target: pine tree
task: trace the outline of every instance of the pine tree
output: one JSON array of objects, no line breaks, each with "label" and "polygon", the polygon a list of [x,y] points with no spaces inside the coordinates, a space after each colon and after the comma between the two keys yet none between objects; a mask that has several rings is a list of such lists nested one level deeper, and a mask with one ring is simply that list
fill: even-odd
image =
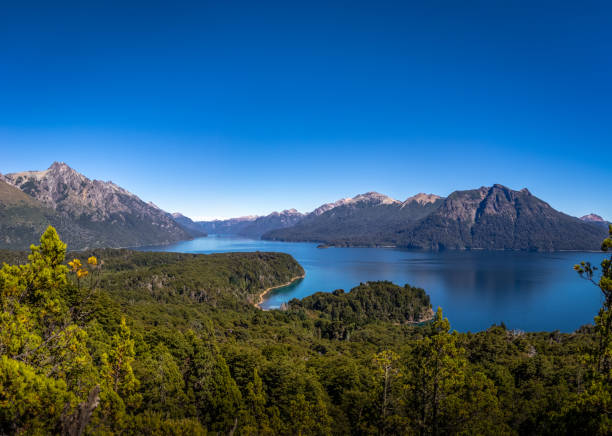
[{"label": "pine tree", "polygon": [[[590,369],[589,373],[589,383],[584,393],[578,398],[576,406],[583,417],[592,417],[582,426],[589,426],[591,432],[603,435],[612,433],[612,255],[608,258],[604,258],[601,263],[601,274],[598,280],[595,278],[597,267],[593,266],[587,261],[573,267],[581,277],[594,283],[600,290],[604,298],[603,304],[595,318],[595,331],[597,335],[597,344],[593,352],[584,357]],[[603,252],[612,251],[612,225],[609,225],[609,237],[604,240],[601,247]]]},{"label": "pine tree", "polygon": [[509,431],[503,422],[493,383],[482,373],[471,371],[465,356],[465,351],[459,344],[458,334],[450,331],[450,323],[443,317],[441,308],[438,308],[432,327],[431,334],[416,342],[407,365],[405,391],[406,411],[414,427],[421,435],[460,434],[464,432],[487,433],[492,430],[497,434],[505,434]]},{"label": "pine tree", "polygon": [[[87,335],[80,325],[75,323],[68,299],[74,293],[67,277],[68,270],[64,263],[66,247],[53,227],[49,227],[42,235],[39,246],[32,245],[28,264],[17,266],[4,265],[0,272],[0,350],[4,374],[13,374],[0,385],[0,398],[4,398],[6,406],[5,412],[13,415],[16,423],[29,414],[39,415],[35,423],[44,422],[47,428],[60,428],[60,419],[70,421],[72,416],[79,411],[78,403],[86,400],[97,384],[97,375],[86,343]],[[49,398],[63,398],[62,408],[56,403],[48,408],[38,406],[32,398],[39,398],[47,389]],[[81,422],[89,421],[90,415],[83,416]],[[40,404],[45,405],[47,401],[41,399]]]},{"label": "pine tree", "polygon": [[246,387],[246,392],[244,400],[244,404],[245,408],[244,413],[243,424],[240,429],[241,434],[250,435],[269,435],[274,434],[269,422],[268,416],[266,412],[266,405],[267,401],[263,386],[262,380],[258,373],[257,368],[253,368],[253,380],[248,383]]},{"label": "pine tree", "polygon": [[139,382],[134,375],[132,367],[135,358],[134,341],[131,337],[131,333],[124,316],[122,317],[118,333],[113,336],[110,353],[102,355],[102,367],[101,372],[106,384],[106,387],[118,394],[127,407],[134,409],[139,405],[141,400],[141,395],[137,393]]},{"label": "pine tree", "polygon": [[187,398],[184,392],[184,380],[180,369],[167,347],[161,344],[153,348],[147,356],[143,357],[143,361],[139,368],[139,380],[141,380],[141,390],[143,393],[143,401],[142,408],[149,411],[159,412],[162,416],[169,417],[183,417],[188,411],[186,406]]},{"label": "pine tree", "polygon": [[212,332],[212,326],[208,326],[208,337],[204,340],[190,330],[185,334],[189,348],[187,358],[187,367],[184,375],[186,383],[186,390],[191,402],[196,405],[198,417],[206,426],[215,431],[226,433],[232,432],[237,427],[242,401],[241,394],[235,382],[231,376],[228,365],[219,351]]}]

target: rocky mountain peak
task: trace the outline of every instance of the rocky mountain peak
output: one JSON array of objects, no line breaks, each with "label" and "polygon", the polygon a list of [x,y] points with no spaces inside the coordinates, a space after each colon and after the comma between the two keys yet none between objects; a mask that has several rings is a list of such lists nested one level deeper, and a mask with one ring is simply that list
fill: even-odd
[{"label": "rocky mountain peak", "polygon": [[311,215],[318,216],[334,208],[342,205],[345,204],[351,200],[352,199],[346,198],[338,200],[336,202],[323,204],[323,205],[317,208],[313,211],[312,210]]},{"label": "rocky mountain peak", "polygon": [[397,204],[401,203],[401,202],[383,194],[373,191],[371,191],[366,193],[357,195],[351,199],[351,203],[364,202],[369,202],[381,204]]},{"label": "rocky mountain peak", "polygon": [[492,188],[495,188],[503,190],[509,190],[509,188],[501,184],[497,184],[497,183],[493,185]]},{"label": "rocky mountain peak", "polygon": [[515,220],[519,204],[531,203],[529,207],[550,208],[547,204],[537,199],[525,190],[517,191],[511,189],[501,184],[495,184],[489,187],[483,186],[475,190],[457,191],[453,192],[445,201],[441,209],[441,213],[454,220],[458,220],[464,223],[472,223],[484,216],[504,216]]},{"label": "rocky mountain peak", "polygon": [[146,203],[136,196],[113,183],[89,179],[63,162],[54,162],[48,169],[41,171],[29,171],[7,174],[5,180],[28,196],[38,201],[46,207],[54,210],[53,218],[58,225],[67,226],[71,229],[76,247],[93,246],[131,246],[164,243],[188,238],[190,235],[173,220],[171,216],[152,203]]},{"label": "rocky mountain peak", "polygon": [[63,162],[55,162],[45,171],[28,171],[19,173],[7,174],[6,177],[9,183],[17,187],[27,194],[40,201],[47,206],[76,218],[83,216],[95,222],[103,222],[117,215],[124,217],[131,215],[135,215],[143,220],[145,216],[154,221],[158,220],[165,226],[170,226],[174,223],[169,216],[157,206],[152,203],[146,203],[133,194],[111,182],[105,182],[97,180],[91,180],[75,170]]},{"label": "rocky mountain peak", "polygon": [[581,217],[579,218],[583,221],[590,222],[605,222],[605,220],[600,216],[596,214],[592,213]]},{"label": "rocky mountain peak", "polygon": [[532,195],[530,191],[525,187],[517,191],[514,190],[504,185],[500,184],[495,184],[490,187],[481,187],[480,189],[484,191],[502,191],[506,193],[510,193],[515,195],[517,194],[521,194]]},{"label": "rocky mountain peak", "polygon": [[89,181],[89,179],[72,168],[63,162],[55,162],[45,171],[40,172],[40,177],[54,178],[66,182],[74,182],[79,183],[83,181]]},{"label": "rocky mountain peak", "polygon": [[291,216],[295,215],[302,216],[303,214],[298,211],[294,208],[283,210],[280,212],[276,211],[264,217],[257,217],[259,218],[263,218],[277,216]]},{"label": "rocky mountain peak", "polygon": [[[27,194],[35,198],[51,208],[78,216],[85,214],[96,219],[101,220],[116,212],[129,212],[128,200],[142,202],[139,198],[113,183],[90,179],[78,172],[63,162],[55,162],[45,171],[30,171],[8,174],[6,176],[8,182],[17,187]],[[146,205],[150,207],[160,209],[152,205]]]},{"label": "rocky mountain peak", "polygon": [[442,198],[442,197],[438,196],[434,194],[419,193],[409,198],[408,198],[404,201],[404,205],[410,203],[414,201],[422,205],[433,203]]},{"label": "rocky mountain peak", "polygon": [[52,164],[48,169],[52,171],[70,171],[70,170],[74,171],[71,167],[64,162],[60,162],[56,161],[52,163]]},{"label": "rocky mountain peak", "polygon": [[302,214],[295,209],[296,208],[290,208],[292,209],[287,209],[282,211],[281,214],[286,215],[291,215],[300,214],[300,215]]},{"label": "rocky mountain peak", "polygon": [[351,198],[344,198],[331,203],[326,203],[312,211],[309,215],[317,216],[321,215],[328,211],[340,206],[342,206],[360,203],[381,204],[401,204],[401,202],[385,195],[374,191],[370,191],[362,194],[359,194]]}]

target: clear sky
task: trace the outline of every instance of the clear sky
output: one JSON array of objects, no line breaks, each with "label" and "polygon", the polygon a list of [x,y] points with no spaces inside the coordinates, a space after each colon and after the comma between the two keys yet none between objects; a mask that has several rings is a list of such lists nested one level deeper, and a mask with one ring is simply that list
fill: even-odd
[{"label": "clear sky", "polygon": [[306,212],[325,202],[373,190],[401,199],[422,191],[445,195],[457,189],[469,189],[500,182],[515,189],[526,188],[558,209],[576,216],[593,212],[612,220],[612,25],[611,1],[396,1],[345,2],[127,1],[32,2],[26,0],[3,3],[0,14],[0,173],[46,168],[55,160],[64,161],[91,178],[110,180],[169,211],[180,211],[191,217],[225,217],[264,213],[293,207]]}]

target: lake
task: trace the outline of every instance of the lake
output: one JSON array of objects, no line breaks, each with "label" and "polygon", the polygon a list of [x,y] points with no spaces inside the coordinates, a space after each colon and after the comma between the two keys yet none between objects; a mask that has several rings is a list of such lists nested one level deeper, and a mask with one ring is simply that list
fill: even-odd
[{"label": "lake", "polygon": [[592,322],[602,302],[601,291],[592,284],[580,278],[571,268],[582,259],[599,265],[605,255],[601,253],[579,252],[534,253],[507,251],[454,251],[432,252],[385,248],[318,248],[314,243],[290,243],[256,240],[224,235],[211,235],[206,237],[159,247],[144,247],[143,250],[195,253],[262,251],[277,251],[291,254],[306,270],[306,278],[289,286],[270,292],[262,307],[273,310],[293,298],[301,298],[318,291],[349,290],[361,282],[377,280],[388,280],[401,285],[407,283],[424,289],[430,296],[434,310],[440,305],[455,330],[464,331],[482,331],[495,323],[504,322],[508,328],[530,331],[573,331],[582,325]]}]

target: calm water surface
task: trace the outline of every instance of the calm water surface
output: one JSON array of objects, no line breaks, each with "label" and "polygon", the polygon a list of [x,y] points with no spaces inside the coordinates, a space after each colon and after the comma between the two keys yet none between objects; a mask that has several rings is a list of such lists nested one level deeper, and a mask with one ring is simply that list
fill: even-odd
[{"label": "calm water surface", "polygon": [[454,329],[461,331],[479,331],[502,321],[509,327],[527,331],[560,330],[569,333],[584,324],[591,323],[602,302],[599,289],[578,277],[571,267],[583,259],[599,264],[604,253],[574,252],[544,253],[463,251],[429,252],[379,248],[316,248],[317,244],[276,242],[247,239],[233,236],[211,235],[207,237],[160,247],[147,247],[143,250],[197,253],[206,253],[248,251],[277,251],[291,254],[306,270],[306,278],[292,285],[270,293],[262,306],[267,309],[277,308],[284,302],[320,291],[348,290],[362,282],[373,280],[389,280],[402,285],[406,283],[424,288],[430,296],[434,308],[441,306]]}]

